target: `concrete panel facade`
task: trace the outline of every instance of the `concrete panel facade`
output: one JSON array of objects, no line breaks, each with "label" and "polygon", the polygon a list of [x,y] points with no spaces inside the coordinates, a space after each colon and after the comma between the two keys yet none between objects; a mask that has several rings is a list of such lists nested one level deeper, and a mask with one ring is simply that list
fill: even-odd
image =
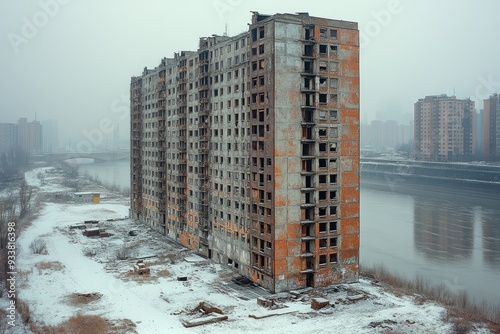
[{"label": "concrete panel facade", "polygon": [[154,70],[145,69],[142,76],[131,78],[131,147],[132,216],[206,257],[233,268],[236,272],[273,291],[282,291],[309,286],[321,286],[357,280],[359,260],[359,37],[356,23],[310,17],[306,14],[278,14],[271,16],[254,13],[248,32],[233,37],[215,36],[200,39],[198,52],[181,52],[171,59],[166,59]]}]

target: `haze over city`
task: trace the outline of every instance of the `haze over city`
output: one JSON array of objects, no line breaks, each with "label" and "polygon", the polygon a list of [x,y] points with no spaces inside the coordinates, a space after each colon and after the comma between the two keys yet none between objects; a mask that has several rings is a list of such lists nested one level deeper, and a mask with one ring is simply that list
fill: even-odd
[{"label": "haze over city", "polygon": [[19,333],[192,333],[192,326],[203,332],[272,333],[366,332],[429,333],[500,333],[500,191],[500,46],[497,41],[499,1],[404,0],[292,1],[195,0],[187,2],[38,0],[0,3],[1,66],[0,119],[0,332]]},{"label": "haze over city", "polygon": [[29,2],[1,2],[0,7],[0,33],[2,89],[0,93],[0,121],[16,123],[19,117],[42,120],[51,119],[59,121],[60,145],[64,146],[85,138],[84,133],[101,127],[103,119],[107,128],[119,124],[120,137],[125,140],[129,134],[128,108],[130,76],[139,75],[143,66],[156,67],[163,57],[172,57],[175,52],[198,49],[198,39],[211,33],[234,35],[246,30],[253,9],[263,13],[284,13],[307,12],[312,16],[323,16],[359,22],[361,53],[361,122],[392,119],[406,124],[413,118],[413,103],[424,96],[444,93],[462,98],[469,97],[476,102],[476,110],[482,109],[482,100],[500,89],[500,69],[497,65],[500,54],[500,46],[496,43],[498,2],[493,0],[476,2],[391,0],[319,2],[287,1],[288,2],[217,0],[211,1],[169,2],[162,1],[132,2],[113,0],[104,2],[90,1],[57,1],[58,6],[49,5],[52,1]]}]

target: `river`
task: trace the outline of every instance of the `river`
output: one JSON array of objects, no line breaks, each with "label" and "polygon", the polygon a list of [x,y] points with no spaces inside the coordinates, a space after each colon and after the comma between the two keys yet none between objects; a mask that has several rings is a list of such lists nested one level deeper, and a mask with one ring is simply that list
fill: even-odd
[{"label": "river", "polygon": [[[362,179],[361,188],[361,241],[360,258],[363,265],[382,265],[389,270],[408,278],[412,278],[419,274],[435,285],[444,283],[451,291],[467,290],[476,299],[500,303],[500,201],[481,198],[466,193],[460,194],[440,193],[423,186],[417,189],[408,187],[407,192],[398,188],[398,192],[384,190]],[[124,188],[129,186],[129,161],[81,165],[79,173],[86,173],[106,183],[116,184]]]}]

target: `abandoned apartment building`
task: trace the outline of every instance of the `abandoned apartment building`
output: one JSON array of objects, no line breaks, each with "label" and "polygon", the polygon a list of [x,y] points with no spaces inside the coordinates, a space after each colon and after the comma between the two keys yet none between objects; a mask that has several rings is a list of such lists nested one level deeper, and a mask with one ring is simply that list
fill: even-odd
[{"label": "abandoned apartment building", "polygon": [[227,266],[273,292],[357,281],[359,258],[359,38],[357,23],[312,17],[306,13],[265,15],[254,12],[248,31],[233,37],[213,35],[199,40],[199,50],[175,53],[174,58],[164,58],[155,69],[144,69],[142,76],[131,77],[131,217],[148,225],[201,255]]}]

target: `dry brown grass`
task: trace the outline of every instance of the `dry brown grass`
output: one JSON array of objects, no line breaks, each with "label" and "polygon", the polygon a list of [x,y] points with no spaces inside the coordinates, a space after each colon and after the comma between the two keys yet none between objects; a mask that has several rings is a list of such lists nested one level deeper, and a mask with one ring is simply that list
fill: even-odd
[{"label": "dry brown grass", "polygon": [[51,262],[40,262],[35,265],[36,269],[37,268],[40,275],[44,272],[42,271],[63,271],[65,267],[64,266],[61,262],[57,261],[53,261]]},{"label": "dry brown grass", "polygon": [[500,304],[496,305],[484,301],[480,303],[469,296],[466,291],[461,291],[455,294],[450,291],[444,284],[433,286],[421,276],[417,276],[413,280],[404,278],[389,271],[384,266],[370,267],[363,266],[361,270],[361,275],[384,283],[384,287],[394,293],[399,294],[412,295],[417,293],[416,300],[422,303],[430,300],[438,303],[446,307],[447,313],[444,319],[453,324],[454,333],[466,333],[470,331],[474,323],[488,323],[489,328],[494,332],[500,332]]},{"label": "dry brown grass", "polygon": [[166,269],[161,269],[163,270],[159,270],[154,272],[155,276],[160,277],[167,277],[171,276],[171,272]]},{"label": "dry brown grass", "polygon": [[79,313],[57,326],[37,325],[31,322],[30,327],[31,331],[35,334],[64,334],[68,333],[75,334],[97,334],[112,333],[110,323],[105,319],[96,315],[84,315]]},{"label": "dry brown grass", "polygon": [[153,276],[150,274],[144,274],[140,275],[137,273],[133,271],[129,271],[121,275],[122,280],[127,281],[133,281],[139,283],[152,283],[157,282],[157,277]]},{"label": "dry brown grass", "polygon": [[70,305],[75,306],[80,306],[88,304],[94,301],[99,300],[102,296],[102,294],[98,293],[80,294],[82,293],[74,293],[67,296],[67,300]]},{"label": "dry brown grass", "polygon": [[16,301],[16,307],[23,323],[27,324],[30,322],[31,318],[30,309],[28,304],[22,300],[18,298]]},{"label": "dry brown grass", "polygon": [[122,319],[120,320],[111,322],[110,327],[110,333],[117,333],[124,334],[122,333],[132,334],[137,333],[136,329],[136,325],[132,320],[128,319]]}]

